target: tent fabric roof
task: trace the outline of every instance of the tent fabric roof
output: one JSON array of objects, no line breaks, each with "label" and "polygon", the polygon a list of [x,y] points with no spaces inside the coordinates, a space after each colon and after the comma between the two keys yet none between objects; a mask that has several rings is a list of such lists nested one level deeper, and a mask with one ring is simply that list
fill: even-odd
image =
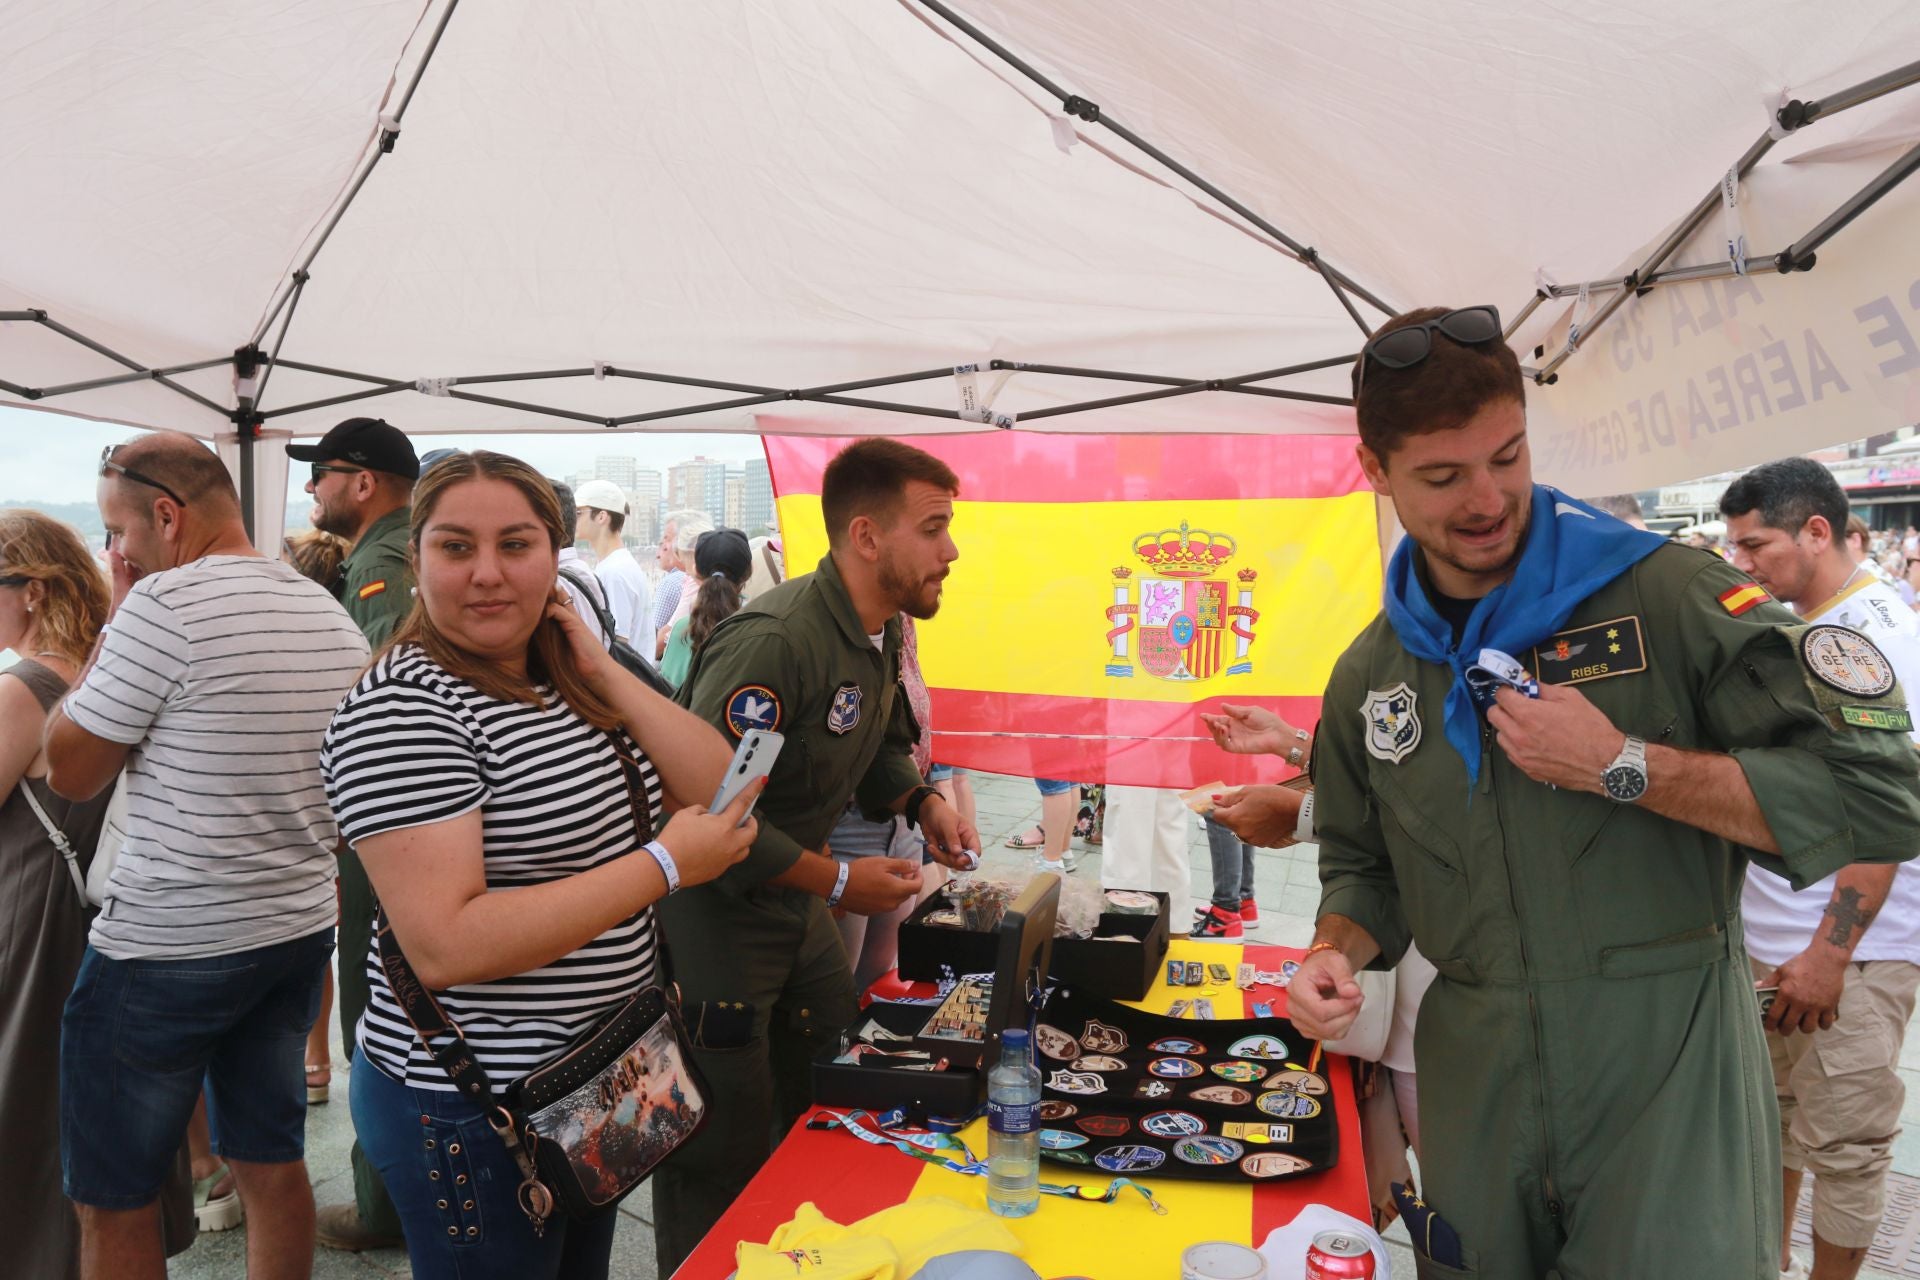
[{"label": "tent fabric roof", "polygon": [[[292,271],[326,238],[293,308],[282,357],[397,383],[455,377],[455,390],[562,409],[600,421],[746,394],[588,375],[483,386],[474,377],[610,365],[781,390],[999,359],[1207,380],[1353,353],[1362,335],[1324,279],[1207,195],[1092,122],[1070,118],[1031,82],[916,0],[569,0],[560,4],[294,0],[270,7],[215,0],[185,10],[113,0],[21,0],[0,58],[0,313],[35,308],[137,363],[161,366],[222,358],[255,337],[271,350]],[[1622,272],[1713,184],[1764,128],[1781,89],[1809,98],[1894,67],[1920,50],[1920,5],[1868,0],[1819,14],[1772,0],[1628,0],[1599,9],[1492,0],[1428,10],[1392,3],[1170,6],[1163,0],[967,0],[965,17],[1240,200],[1393,306],[1494,301],[1512,316],[1544,272],[1561,283]],[[1920,90],[1892,95],[1782,141],[1750,184],[1792,218],[1829,210],[1920,135]],[[261,404],[271,427],[312,435],[350,412],[383,412],[411,432],[606,428],[417,390],[276,417],[276,410],[377,385],[280,366]],[[1040,420],[1048,431],[1350,431],[1340,405],[1212,392]],[[211,408],[146,379],[32,402],[42,408],[217,436],[236,398],[230,367],[178,374]],[[672,430],[753,431],[775,411],[785,431],[973,430],[972,422],[789,401],[667,420]],[[36,323],[0,321],[0,381],[38,389],[119,372],[110,360]],[[1571,433],[1618,392],[1586,350],[1533,397],[1537,429]],[[973,386],[1014,415],[1143,388],[1078,378],[982,373]],[[946,412],[964,389],[946,376],[855,394]],[[1920,205],[1902,190],[1845,234],[1889,237]],[[1645,482],[1715,469],[1680,449],[1636,464]],[[1634,479],[1571,442],[1555,451],[1569,473]],[[1339,396],[1346,371],[1337,366],[1265,385]],[[1517,341],[1543,341],[1574,304],[1543,306]],[[1778,307],[1821,273],[1766,286]],[[380,154],[382,127],[405,105],[391,154]],[[1717,221],[1691,250],[1711,260]],[[1819,428],[1847,439],[1858,416]]]}]

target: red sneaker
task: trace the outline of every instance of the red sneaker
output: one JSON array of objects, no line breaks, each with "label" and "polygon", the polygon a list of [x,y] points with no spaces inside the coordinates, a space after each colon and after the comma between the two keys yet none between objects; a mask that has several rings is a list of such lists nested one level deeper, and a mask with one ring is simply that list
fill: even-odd
[{"label": "red sneaker", "polygon": [[1244,925],[1251,926],[1258,924],[1258,910],[1256,902],[1251,896],[1242,900],[1240,911],[1240,918]]},{"label": "red sneaker", "polygon": [[1189,936],[1191,941],[1208,941],[1241,942],[1244,936],[1241,913],[1223,911],[1219,906],[1210,905],[1196,921]]}]

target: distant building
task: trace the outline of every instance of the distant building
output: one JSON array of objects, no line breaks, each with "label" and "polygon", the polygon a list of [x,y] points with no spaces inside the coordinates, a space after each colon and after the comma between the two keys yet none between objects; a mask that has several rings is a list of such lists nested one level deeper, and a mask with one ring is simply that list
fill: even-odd
[{"label": "distant building", "polygon": [[725,526],[738,529],[742,527],[742,521],[744,482],[742,474],[737,471],[728,471],[724,481],[724,519],[721,523]]},{"label": "distant building", "polygon": [[743,490],[741,517],[738,526],[751,537],[775,526],[774,499],[767,459],[763,456],[746,461],[742,470]]},{"label": "distant building", "polygon": [[602,455],[595,458],[594,478],[610,481],[621,487],[623,491],[631,491],[634,486],[638,465],[637,459],[631,456]]},{"label": "distant building", "polygon": [[693,509],[705,512],[716,525],[726,523],[726,465],[721,461],[700,456],[668,468],[666,480],[665,507],[670,510]]},{"label": "distant building", "polygon": [[658,470],[642,468],[635,471],[633,483],[627,488],[633,508],[628,526],[637,540],[636,546],[657,546],[662,513],[663,477]]}]

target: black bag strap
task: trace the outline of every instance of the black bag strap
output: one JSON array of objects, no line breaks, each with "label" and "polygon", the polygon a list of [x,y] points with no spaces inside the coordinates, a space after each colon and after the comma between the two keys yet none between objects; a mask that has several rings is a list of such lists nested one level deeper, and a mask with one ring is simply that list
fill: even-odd
[{"label": "black bag strap", "polygon": [[[647,802],[638,762],[625,750],[620,733],[609,729],[608,736],[616,755],[627,789],[630,807],[639,844],[643,846],[656,838],[650,808]],[[656,910],[654,917],[655,976],[657,985],[671,996],[675,994],[671,961],[664,932],[661,928]]]},{"label": "black bag strap", "polygon": [[603,602],[597,583],[590,582],[587,575],[580,574],[564,566],[559,568],[559,574],[573,584],[588,601],[610,644],[617,636],[615,621],[609,609]]},{"label": "black bag strap", "polygon": [[400,947],[383,909],[376,907],[376,946],[386,982],[417,1036],[457,1088],[484,1108],[492,1109],[492,1083],[462,1033],[414,971]]}]

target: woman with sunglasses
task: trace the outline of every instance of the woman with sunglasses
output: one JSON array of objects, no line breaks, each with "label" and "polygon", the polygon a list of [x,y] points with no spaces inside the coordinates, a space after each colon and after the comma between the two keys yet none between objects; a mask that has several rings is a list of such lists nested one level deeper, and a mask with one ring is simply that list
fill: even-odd
[{"label": "woman with sunglasses", "polygon": [[[416,606],[339,709],[327,735],[322,768],[343,833],[361,856],[401,952],[463,1034],[497,1092],[560,1055],[653,977],[658,960],[652,906],[678,887],[709,881],[746,855],[757,825],[743,817],[756,789],[719,814],[704,812],[730,756],[720,734],[623,671],[556,592],[558,550],[572,540],[552,489],[534,468],[498,453],[456,453],[422,477],[413,500],[410,534],[417,584]],[[402,1220],[414,1277],[605,1277],[617,1214],[584,1223],[554,1218],[539,1235],[515,1201],[521,1175],[480,1104],[460,1094],[413,1030],[374,953],[367,960],[372,991],[351,1073],[351,1107],[362,1146],[379,1170]]]},{"label": "woman with sunglasses", "polygon": [[[0,510],[0,650],[12,649],[20,661],[0,674],[0,900],[8,904],[0,956],[0,1132],[8,1136],[10,1193],[0,1199],[0,1238],[5,1240],[10,1273],[55,1278],[78,1274],[78,1222],[61,1191],[58,1074],[47,1067],[58,1058],[62,1009],[80,965],[92,913],[84,902],[84,876],[101,828],[109,796],[71,803],[50,791],[41,739],[47,711],[68,691],[105,623],[108,610],[107,582],[75,531],[35,511]],[[70,865],[59,843],[76,855]]]}]

